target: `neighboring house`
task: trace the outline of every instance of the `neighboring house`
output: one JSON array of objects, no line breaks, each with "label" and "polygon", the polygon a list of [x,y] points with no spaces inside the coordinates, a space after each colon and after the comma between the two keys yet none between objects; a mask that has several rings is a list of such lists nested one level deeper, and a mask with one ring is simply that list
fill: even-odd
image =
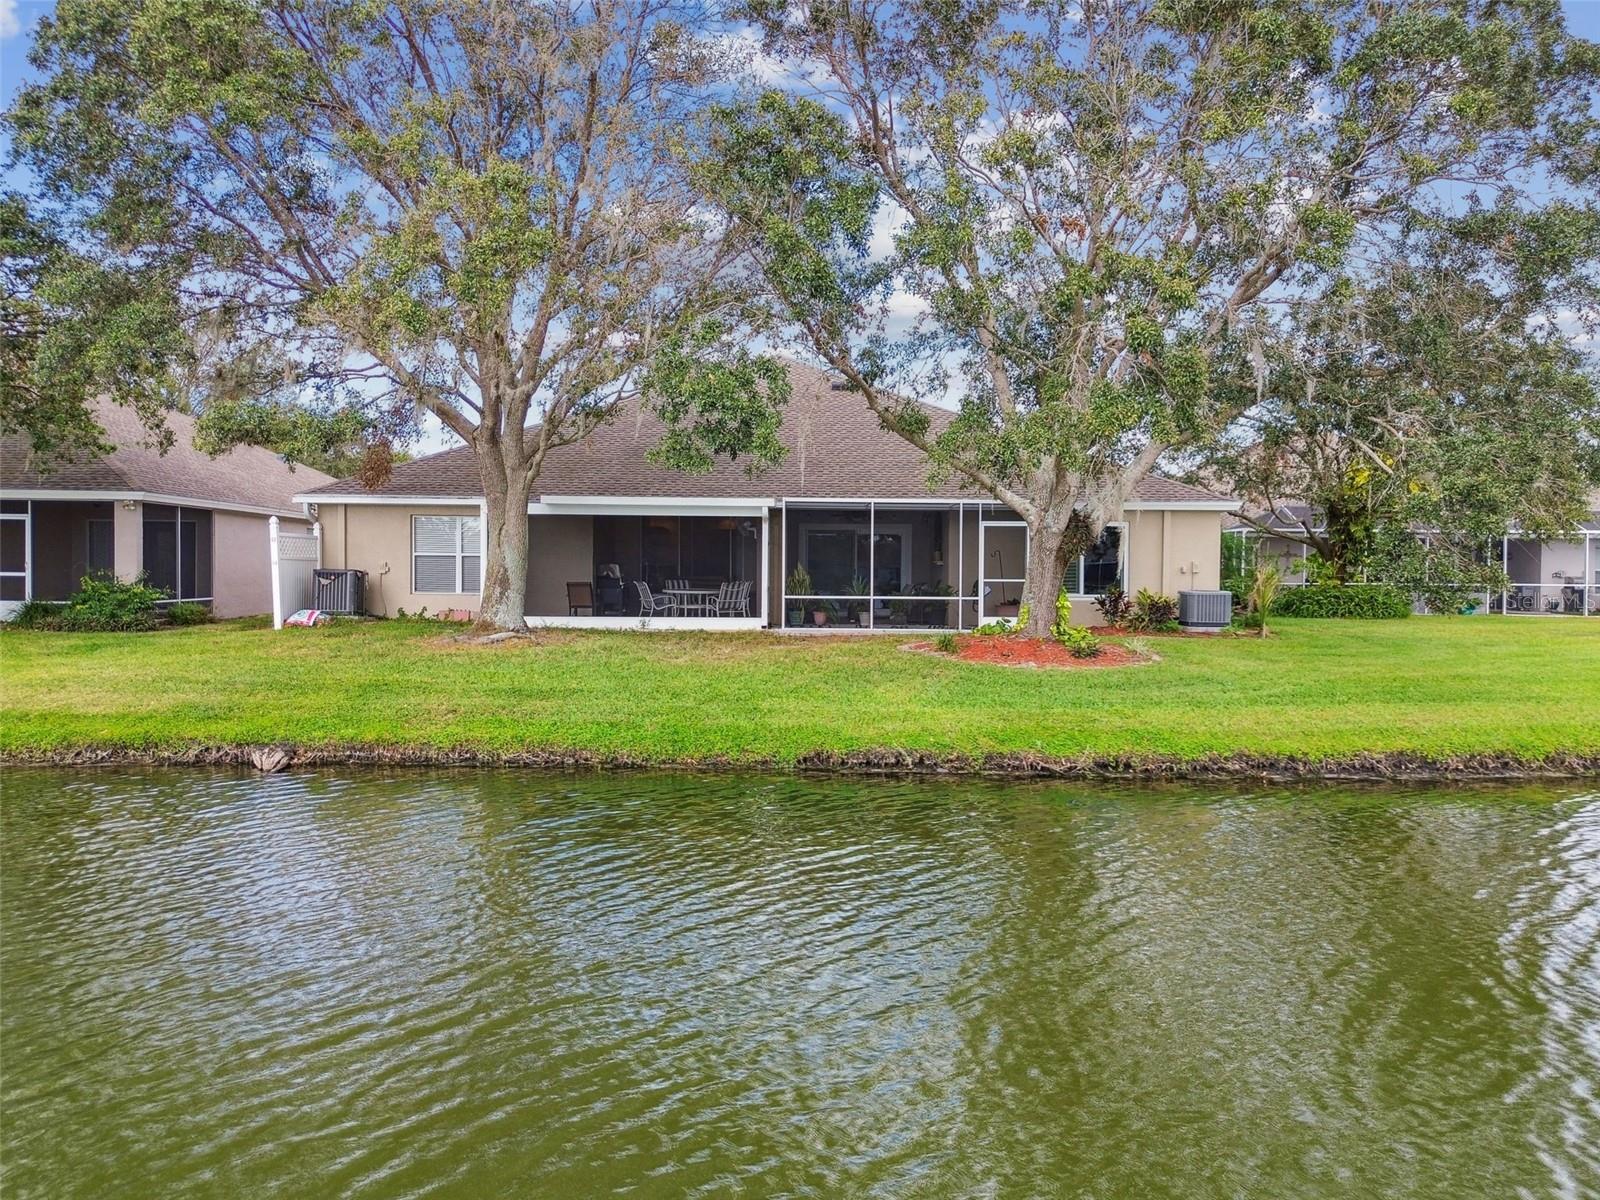
[{"label": "neighboring house", "polygon": [[[781,435],[789,453],[783,463],[751,477],[740,464],[721,463],[707,475],[685,474],[647,461],[663,430],[658,420],[639,408],[628,410],[581,442],[549,453],[530,502],[526,614],[529,625],[637,627],[646,612],[653,627],[712,628],[808,627],[851,628],[968,628],[995,617],[1015,615],[1023,581],[1027,533],[1015,514],[984,496],[948,484],[931,489],[922,454],[880,425],[861,400],[818,369],[791,364],[792,392]],[[351,479],[300,492],[294,499],[315,505],[322,527],[322,565],[365,570],[367,609],[376,614],[477,610],[482,568],[481,484],[472,451],[464,447],[398,465],[387,485],[370,491]],[[1222,515],[1236,510],[1235,501],[1171,480],[1151,477],[1141,485],[1120,518],[1068,574],[1077,622],[1100,619],[1088,600],[1113,584],[1163,591],[1218,587]],[[722,584],[741,584],[730,605],[712,615],[706,607]],[[810,583],[789,586],[802,566]],[[933,408],[936,422],[952,415]]]},{"label": "neighboring house", "polygon": [[[1600,491],[1591,496],[1590,518],[1565,537],[1543,541],[1513,533],[1483,548],[1490,561],[1499,561],[1510,583],[1505,592],[1485,594],[1478,612],[1556,615],[1600,614]],[[1307,505],[1283,504],[1269,515],[1264,511],[1253,515],[1259,524],[1231,523],[1228,532],[1241,534],[1255,544],[1257,561],[1276,563],[1285,576],[1284,583],[1292,587],[1306,582],[1306,561],[1311,552],[1304,544],[1283,536],[1283,531],[1304,529],[1308,520],[1313,531],[1323,530],[1318,517]],[[1430,535],[1427,529],[1416,529],[1416,536],[1426,542]]]},{"label": "neighboring house", "polygon": [[176,440],[165,454],[149,445],[150,435],[130,408],[99,400],[93,412],[113,449],[106,455],[82,455],[50,462],[38,461],[23,437],[7,437],[0,444],[0,619],[28,599],[63,600],[73,593],[84,575],[105,571],[127,581],[142,576],[173,598],[207,603],[219,618],[271,612],[267,525],[272,515],[303,529],[310,523],[303,506],[293,500],[294,492],[331,483],[331,476],[302,466],[292,469],[271,451],[243,446],[214,458],[193,448],[194,419],[182,413],[169,413],[166,420]]}]

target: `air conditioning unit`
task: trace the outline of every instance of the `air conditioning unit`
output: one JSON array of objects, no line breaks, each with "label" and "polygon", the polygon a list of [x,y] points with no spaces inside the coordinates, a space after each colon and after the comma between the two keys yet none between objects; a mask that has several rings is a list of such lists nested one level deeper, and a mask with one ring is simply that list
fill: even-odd
[{"label": "air conditioning unit", "polygon": [[1179,603],[1179,624],[1183,629],[1202,632],[1214,632],[1228,627],[1232,619],[1233,597],[1230,591],[1180,591],[1178,595]]},{"label": "air conditioning unit", "polygon": [[319,569],[314,570],[312,607],[327,613],[347,615],[363,615],[365,611],[364,596],[365,571],[356,569]]}]

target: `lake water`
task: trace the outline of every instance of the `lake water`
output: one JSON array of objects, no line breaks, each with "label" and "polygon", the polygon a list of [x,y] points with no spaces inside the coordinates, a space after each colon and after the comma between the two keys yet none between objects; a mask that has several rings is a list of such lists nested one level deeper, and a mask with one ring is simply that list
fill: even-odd
[{"label": "lake water", "polygon": [[1576,1197],[1600,1195],[1600,794],[1576,785],[1474,790],[1165,788],[635,774],[11,772],[0,805],[0,1187],[6,1197],[824,1196],[829,1197]]}]

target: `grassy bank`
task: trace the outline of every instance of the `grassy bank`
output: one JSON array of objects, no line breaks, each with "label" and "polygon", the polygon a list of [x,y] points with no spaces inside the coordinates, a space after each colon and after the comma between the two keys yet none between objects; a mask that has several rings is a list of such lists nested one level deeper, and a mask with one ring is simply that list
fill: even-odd
[{"label": "grassy bank", "polygon": [[15,758],[76,750],[218,748],[280,743],[309,747],[408,747],[501,754],[528,751],[652,762],[712,759],[785,765],[809,755],[847,755],[885,749],[926,756],[1038,755],[1059,758],[1134,756],[1191,759],[1211,755],[1337,759],[1369,754],[1413,755],[1435,760],[1477,755],[1536,760],[1557,754],[1600,755],[1600,620],[1479,618],[1372,622],[1283,621],[1277,638],[1159,639],[1160,662],[1121,670],[1053,672],[979,666],[903,652],[894,638],[546,632],[535,644],[459,645],[432,624],[389,622],[278,632],[245,622],[137,635],[0,633],[0,753]]}]

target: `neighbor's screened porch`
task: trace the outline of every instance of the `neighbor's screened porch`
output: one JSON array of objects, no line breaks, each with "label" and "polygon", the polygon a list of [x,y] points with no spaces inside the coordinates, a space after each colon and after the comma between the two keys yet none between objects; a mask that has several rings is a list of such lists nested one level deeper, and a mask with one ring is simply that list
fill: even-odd
[{"label": "neighbor's screened porch", "polygon": [[[838,630],[915,629],[970,629],[987,622],[1018,616],[1026,566],[1028,542],[1027,527],[1015,513],[1000,505],[975,501],[840,501],[786,502],[778,513],[782,548],[780,622],[785,629]],[[1093,548],[1069,566],[1065,589],[1073,596],[1101,595],[1126,577],[1125,526],[1110,525]]]}]

